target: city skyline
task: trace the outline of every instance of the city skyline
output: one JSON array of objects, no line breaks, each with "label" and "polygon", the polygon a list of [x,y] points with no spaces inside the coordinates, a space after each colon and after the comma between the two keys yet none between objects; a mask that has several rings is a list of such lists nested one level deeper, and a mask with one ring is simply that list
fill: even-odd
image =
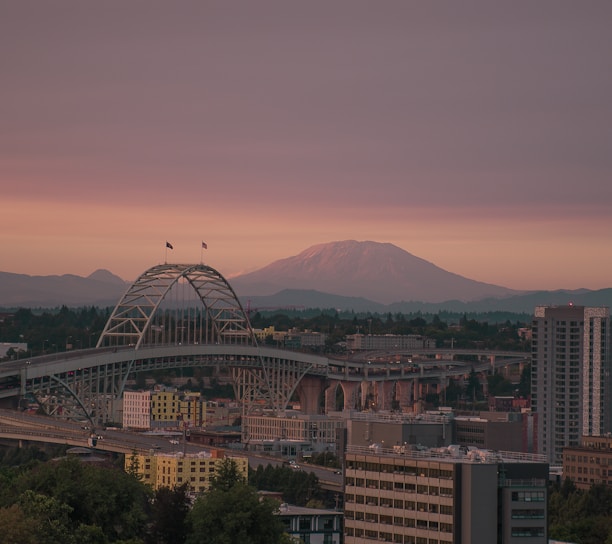
[{"label": "city skyline", "polygon": [[473,279],[515,289],[598,289],[612,286],[612,254],[609,250],[612,228],[612,72],[608,56],[612,43],[608,26],[612,5],[597,1],[579,5],[566,1],[500,4],[478,1],[447,3],[338,1],[298,3],[264,0],[260,2],[110,2],[86,5],[73,1],[26,1],[5,3],[0,21],[0,43],[4,49],[0,136],[0,271],[34,275],[73,274],[85,276],[102,267],[130,281],[158,262],[205,262],[230,278],[297,254],[315,244],[344,240],[389,242],[448,271]]}]

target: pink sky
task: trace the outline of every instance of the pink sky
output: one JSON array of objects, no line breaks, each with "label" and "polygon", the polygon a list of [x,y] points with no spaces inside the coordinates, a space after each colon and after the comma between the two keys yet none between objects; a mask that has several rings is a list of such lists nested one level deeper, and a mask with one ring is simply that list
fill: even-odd
[{"label": "pink sky", "polygon": [[165,240],[175,245],[167,260],[199,263],[201,240],[208,242],[205,261],[228,277],[295,254],[314,244],[349,239],[390,242],[451,272],[517,289],[595,288],[612,287],[612,67],[610,62],[612,6],[609,2],[523,1],[502,4],[489,2],[333,1],[107,1],[98,3],[26,1],[6,2],[0,21],[0,109],[0,271],[38,275],[71,273],[85,275],[103,267],[128,280],[165,259]]}]

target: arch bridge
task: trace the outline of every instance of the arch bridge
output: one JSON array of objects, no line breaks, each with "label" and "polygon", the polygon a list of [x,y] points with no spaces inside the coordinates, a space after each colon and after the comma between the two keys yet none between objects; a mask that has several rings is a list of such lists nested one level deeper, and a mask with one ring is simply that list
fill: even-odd
[{"label": "arch bridge", "polygon": [[114,309],[94,349],[75,351],[0,364],[0,398],[18,397],[27,401],[35,400],[48,414],[71,418],[85,418],[98,423],[112,420],[129,377],[141,372],[188,367],[210,367],[229,369],[236,397],[242,401],[244,414],[256,409],[284,410],[295,391],[300,379],[307,374],[326,375],[328,359],[307,354],[258,346],[247,316],[231,286],[217,270],[203,264],[165,264],[151,267],[131,284]]}]

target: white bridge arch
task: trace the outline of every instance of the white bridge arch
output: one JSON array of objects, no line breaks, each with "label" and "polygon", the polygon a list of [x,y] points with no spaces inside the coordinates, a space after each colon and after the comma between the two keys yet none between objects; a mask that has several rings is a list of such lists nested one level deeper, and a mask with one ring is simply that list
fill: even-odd
[{"label": "white bridge arch", "polygon": [[235,293],[225,278],[217,270],[202,264],[160,264],[145,271],[129,288],[115,307],[99,339],[97,347],[133,345],[137,349],[144,345],[174,344],[239,344],[256,346],[257,342],[247,317]]}]

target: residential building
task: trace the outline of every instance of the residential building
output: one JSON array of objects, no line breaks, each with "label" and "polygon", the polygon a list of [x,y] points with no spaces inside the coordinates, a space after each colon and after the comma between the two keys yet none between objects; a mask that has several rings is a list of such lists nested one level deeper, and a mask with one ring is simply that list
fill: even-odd
[{"label": "residential building", "polygon": [[538,451],[545,455],[551,465],[561,465],[563,448],[578,446],[582,435],[601,436],[610,431],[610,393],[611,389],[610,354],[610,320],[608,307],[589,307],[569,305],[565,306],[536,306],[532,326],[532,387],[531,408],[536,416]]},{"label": "residential building", "polygon": [[612,436],[608,435],[603,437],[589,436],[583,436],[579,446],[571,446],[563,449],[563,460],[562,479],[571,479],[578,488],[585,490],[596,484],[604,484],[612,487]]},{"label": "residential building", "polygon": [[342,544],[343,530],[343,523],[342,525],[343,514],[341,511],[293,506],[284,503],[280,505],[278,515],[280,518],[286,533],[306,544]]},{"label": "residential building", "polygon": [[177,389],[173,388],[168,388],[156,387],[151,396],[151,428],[175,428],[179,426],[180,417],[179,416],[179,393]]},{"label": "residential building", "polygon": [[[147,453],[139,452],[125,456],[125,468],[136,472],[143,482],[155,489],[162,487],[172,488],[187,483],[191,494],[197,494],[208,489],[212,478],[225,458],[224,452],[220,450],[210,450],[193,454],[180,452],[170,453],[161,453],[152,451]],[[248,476],[248,458],[236,456],[229,457],[236,463],[239,472],[246,480]]]},{"label": "residential building", "polygon": [[125,391],[123,397],[123,427],[127,429],[140,430],[145,430],[169,428],[197,428],[204,424],[206,417],[206,404],[201,397],[200,393],[186,392],[181,392],[174,388],[168,388],[158,386],[152,391]]},{"label": "residential building", "polygon": [[122,424],[124,429],[141,430],[149,430],[151,425],[151,391],[129,391],[125,390],[123,397],[123,419]]},{"label": "residential building", "polygon": [[377,446],[368,448],[349,446],[345,459],[345,544],[364,544],[376,541],[410,544],[547,544],[547,490],[548,466],[541,457],[479,450],[463,451],[456,446],[424,450],[405,447],[390,449]]}]

